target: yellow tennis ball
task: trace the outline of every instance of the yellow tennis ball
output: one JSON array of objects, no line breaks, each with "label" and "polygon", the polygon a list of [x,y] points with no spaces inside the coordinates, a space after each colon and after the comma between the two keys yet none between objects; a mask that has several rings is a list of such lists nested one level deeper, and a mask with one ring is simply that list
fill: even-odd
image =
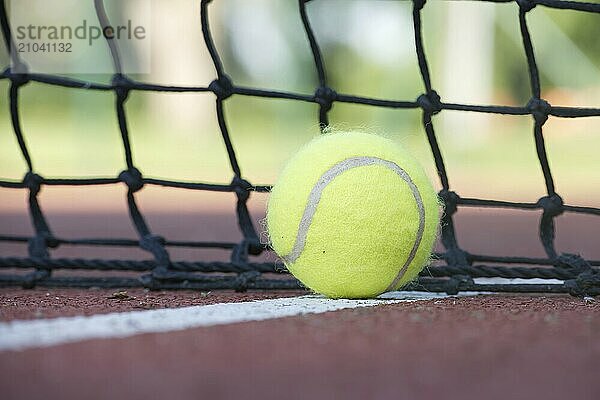
[{"label": "yellow tennis ball", "polygon": [[308,288],[332,298],[370,298],[387,291],[397,289],[414,280],[430,259],[439,224],[440,205],[434,189],[418,162],[401,146],[390,140],[376,135],[359,132],[341,132],[322,135],[306,145],[288,162],[273,188],[268,202],[267,227],[272,247],[283,260],[290,272]]}]

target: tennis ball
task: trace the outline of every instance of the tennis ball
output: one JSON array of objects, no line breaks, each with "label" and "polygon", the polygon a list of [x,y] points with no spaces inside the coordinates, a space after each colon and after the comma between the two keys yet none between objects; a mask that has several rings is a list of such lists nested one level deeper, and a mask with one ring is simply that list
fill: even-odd
[{"label": "tennis ball", "polygon": [[273,188],[268,201],[267,228],[272,247],[282,259],[288,269],[303,285],[316,292],[332,298],[372,298],[386,291],[397,289],[414,280],[430,259],[439,224],[440,204],[431,183],[418,163],[407,151],[395,142],[377,135],[359,132],[326,133],[304,146],[286,165]]}]

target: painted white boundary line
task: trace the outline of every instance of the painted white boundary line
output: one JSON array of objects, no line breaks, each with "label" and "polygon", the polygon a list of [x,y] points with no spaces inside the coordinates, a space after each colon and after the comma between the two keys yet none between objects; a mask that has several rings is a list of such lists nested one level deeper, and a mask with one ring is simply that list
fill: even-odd
[{"label": "painted white boundary line", "polygon": [[139,334],[165,332],[250,321],[258,321],[307,314],[315,314],[351,308],[368,307],[386,304],[450,297],[444,294],[413,292],[391,292],[373,300],[336,300],[326,299],[319,296],[307,296],[273,299],[236,303],[226,303],[170,309],[165,309],[104,314],[91,316],[65,317],[51,319],[14,321],[0,324],[0,350],[19,350],[36,347],[44,347],[92,339],[121,338]]}]

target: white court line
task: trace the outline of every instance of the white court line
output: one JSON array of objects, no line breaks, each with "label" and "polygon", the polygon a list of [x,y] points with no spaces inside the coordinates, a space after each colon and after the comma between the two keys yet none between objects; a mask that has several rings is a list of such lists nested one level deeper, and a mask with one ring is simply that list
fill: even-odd
[{"label": "white court line", "polygon": [[388,292],[379,299],[367,300],[336,300],[326,299],[319,296],[307,296],[273,299],[236,303],[226,303],[178,308],[103,314],[90,316],[65,317],[37,320],[20,320],[0,324],[0,350],[22,350],[27,348],[42,347],[93,339],[122,338],[144,333],[153,333],[175,331],[193,328],[252,321],[258,321],[307,314],[315,314],[351,308],[370,307],[385,304],[445,298],[450,296],[443,294],[415,292]]},{"label": "white court line", "polygon": [[529,279],[517,278],[500,278],[497,277],[493,278],[474,278],[474,283],[479,284],[562,284],[565,282],[562,280],[555,279],[533,278]]}]

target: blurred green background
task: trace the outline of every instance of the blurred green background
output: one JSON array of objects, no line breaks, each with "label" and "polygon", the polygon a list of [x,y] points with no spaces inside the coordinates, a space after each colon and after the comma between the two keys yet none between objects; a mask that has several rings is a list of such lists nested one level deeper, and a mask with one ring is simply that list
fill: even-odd
[{"label": "blurred green background", "polygon": [[[530,95],[527,68],[519,29],[517,4],[429,1],[423,11],[423,35],[434,87],[447,103],[526,105]],[[424,91],[415,55],[410,1],[318,0],[308,4],[309,17],[322,50],[330,86],[340,93],[399,100],[413,100]],[[113,177],[126,167],[111,93],[61,88],[33,83],[22,88],[20,109],[24,132],[37,172],[46,177]],[[227,72],[237,85],[312,94],[316,85],[316,72],[295,1],[257,0],[217,0],[210,5],[210,25]],[[546,193],[534,146],[531,118],[444,111],[435,117],[434,124],[445,159],[452,188],[461,195],[504,200],[535,201]],[[133,91],[127,105],[135,163],[146,176],[176,180],[228,183],[233,176],[216,120],[213,94],[165,94]],[[542,79],[543,97],[555,105],[600,107],[600,15],[552,10],[539,6],[527,15]],[[273,183],[286,159],[318,133],[318,107],[312,103],[233,96],[225,104],[229,129],[245,178],[256,184]],[[152,43],[152,74],[132,75],[136,80],[175,85],[206,86],[216,77],[201,34],[199,0],[152,1],[152,25],[149,30]],[[570,204],[599,205],[600,191],[600,117],[565,120],[550,118],[545,127],[548,153],[558,192]],[[433,161],[420,121],[420,112],[335,103],[330,115],[331,124],[340,130],[359,128],[383,134],[409,147],[438,185]],[[8,80],[0,81],[0,178],[19,181],[27,171],[12,130],[8,108]],[[0,210],[24,206],[22,194],[16,197],[2,189]],[[135,18],[135,8],[124,3],[107,11]],[[173,208],[172,200],[157,195],[154,208]],[[109,82],[110,74],[74,76],[99,82]],[[87,192],[80,191],[65,204],[70,208],[91,204],[72,198]],[[94,8],[91,0],[72,12],[90,13]],[[9,65],[6,48],[1,48],[0,64]],[[99,61],[110,56],[107,51],[96,55]]]}]

